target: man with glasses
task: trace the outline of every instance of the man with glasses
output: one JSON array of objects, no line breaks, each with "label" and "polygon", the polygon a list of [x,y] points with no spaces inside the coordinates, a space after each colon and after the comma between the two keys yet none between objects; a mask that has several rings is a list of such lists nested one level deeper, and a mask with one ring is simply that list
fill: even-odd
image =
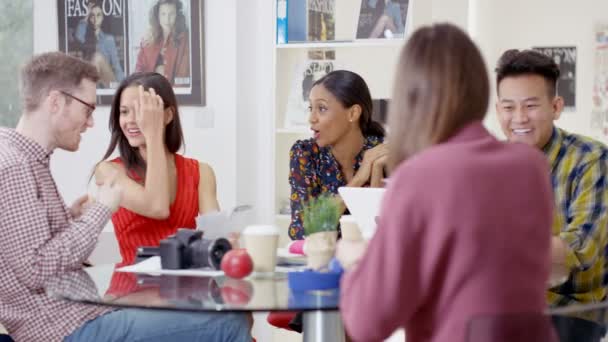
[{"label": "man with glasses", "polygon": [[90,109],[87,113],[87,116],[90,117],[96,108],[96,106],[97,105],[88,103],[81,99],[65,91],[60,91],[62,94],[67,96],[81,103]]},{"label": "man with glasses", "polygon": [[0,128],[0,271],[2,278],[0,286],[0,321],[15,340],[32,341],[157,341],[168,340],[201,341],[250,341],[248,325],[243,315],[209,315],[139,310],[120,310],[59,300],[45,295],[45,287],[53,277],[78,269],[93,251],[99,235],[120,203],[121,189],[113,184],[114,177],[100,187],[95,201],[85,206],[82,198],[68,209],[59,194],[49,168],[50,157],[55,148],[74,152],[78,149],[82,134],[94,124],[92,114],[95,109],[96,85],[99,77],[94,65],[56,51],[36,56],[25,65],[21,72],[21,93],[23,104],[23,112],[16,129]]}]

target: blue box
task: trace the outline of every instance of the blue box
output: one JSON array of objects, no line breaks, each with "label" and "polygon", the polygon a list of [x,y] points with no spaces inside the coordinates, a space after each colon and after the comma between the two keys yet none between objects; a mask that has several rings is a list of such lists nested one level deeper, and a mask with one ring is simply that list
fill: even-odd
[{"label": "blue box", "polygon": [[277,32],[276,43],[279,44],[284,44],[288,42],[288,27],[287,8],[288,0],[277,0],[277,6],[276,10],[277,14],[277,19],[276,28]]},{"label": "blue box", "polygon": [[302,42],[307,41],[307,37],[308,31],[307,27],[308,5],[307,7],[308,0],[287,0],[287,24],[288,28],[287,37],[287,42]]}]

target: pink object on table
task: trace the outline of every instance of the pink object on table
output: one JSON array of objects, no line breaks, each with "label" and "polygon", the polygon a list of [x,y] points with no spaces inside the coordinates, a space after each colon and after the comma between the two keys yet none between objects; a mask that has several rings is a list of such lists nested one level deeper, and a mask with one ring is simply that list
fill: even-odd
[{"label": "pink object on table", "polygon": [[304,248],[305,240],[295,240],[297,241],[293,241],[288,244],[288,249],[289,253],[296,254],[305,255],[304,250]]}]

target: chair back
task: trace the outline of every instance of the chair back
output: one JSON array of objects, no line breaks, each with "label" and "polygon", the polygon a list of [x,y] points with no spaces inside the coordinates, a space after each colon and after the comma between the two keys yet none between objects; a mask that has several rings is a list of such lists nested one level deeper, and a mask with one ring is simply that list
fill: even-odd
[{"label": "chair back", "polygon": [[486,342],[490,341],[497,342],[530,341],[538,341],[555,342],[559,341],[551,321],[551,317],[541,312],[537,313],[516,313],[489,315],[477,316],[470,321],[467,328],[467,342]]}]

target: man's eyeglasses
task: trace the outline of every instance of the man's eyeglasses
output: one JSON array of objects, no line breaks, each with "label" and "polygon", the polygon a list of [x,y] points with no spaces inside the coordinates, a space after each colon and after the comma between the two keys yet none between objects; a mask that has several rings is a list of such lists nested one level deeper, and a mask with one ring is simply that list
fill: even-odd
[{"label": "man's eyeglasses", "polygon": [[59,91],[59,92],[66,96],[70,97],[70,98],[75,100],[86,106],[89,110],[87,113],[87,117],[91,116],[93,112],[96,108],[96,106],[85,101],[67,92],[60,90]]}]

